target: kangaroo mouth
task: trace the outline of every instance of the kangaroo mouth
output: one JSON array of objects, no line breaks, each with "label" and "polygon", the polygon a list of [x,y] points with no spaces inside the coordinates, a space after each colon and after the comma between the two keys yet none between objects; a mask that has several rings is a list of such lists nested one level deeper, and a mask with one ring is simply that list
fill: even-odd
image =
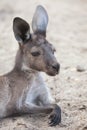
[{"label": "kangaroo mouth", "polygon": [[56,71],[51,69],[50,71],[46,71],[46,73],[50,76],[55,76],[59,74],[59,71]]},{"label": "kangaroo mouth", "polygon": [[56,76],[58,73],[59,75],[60,67],[56,68],[52,66],[47,66],[47,68],[45,72],[50,76]]}]

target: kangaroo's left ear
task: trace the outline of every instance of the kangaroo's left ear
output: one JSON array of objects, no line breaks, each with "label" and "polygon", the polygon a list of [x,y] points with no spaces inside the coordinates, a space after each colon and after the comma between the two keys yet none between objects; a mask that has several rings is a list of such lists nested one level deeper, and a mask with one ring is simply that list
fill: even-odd
[{"label": "kangaroo's left ear", "polygon": [[15,19],[14,17],[13,24],[13,31],[16,39],[20,44],[24,44],[30,37],[30,27],[28,23],[24,20],[18,17],[16,17]]}]

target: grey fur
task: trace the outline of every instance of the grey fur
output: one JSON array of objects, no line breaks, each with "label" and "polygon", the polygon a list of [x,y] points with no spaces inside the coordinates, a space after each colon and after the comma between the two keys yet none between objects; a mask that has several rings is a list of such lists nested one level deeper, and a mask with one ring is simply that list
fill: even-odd
[{"label": "grey fur", "polygon": [[[47,41],[45,37],[42,33],[30,34],[30,29],[28,23],[22,19],[17,17],[14,21],[13,24],[13,30],[17,40],[18,40],[19,44],[19,50],[18,50],[15,62],[15,65],[12,71],[7,74],[0,77],[0,118],[1,118],[14,115],[16,114],[29,113],[27,114],[34,113],[32,114],[39,113],[51,113],[51,115],[50,117],[55,115],[55,120],[51,119],[51,125],[56,125],[60,123],[61,119],[61,109],[55,103],[51,95],[49,90],[44,82],[44,81],[41,75],[41,70],[49,75],[54,76],[59,73],[59,65],[53,53],[54,53],[54,49],[51,44]],[[28,39],[26,39],[26,33],[27,33],[32,36]],[[40,5],[38,11],[40,11],[40,9],[44,11],[44,10]],[[23,41],[19,43],[19,39],[16,37],[21,37],[19,38]]]}]

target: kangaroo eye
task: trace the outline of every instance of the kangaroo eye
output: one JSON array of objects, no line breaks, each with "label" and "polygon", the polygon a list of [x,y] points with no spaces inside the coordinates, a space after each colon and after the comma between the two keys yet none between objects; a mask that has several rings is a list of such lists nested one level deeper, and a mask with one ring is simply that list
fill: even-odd
[{"label": "kangaroo eye", "polygon": [[32,56],[39,56],[40,54],[40,52],[32,52],[32,54],[31,52]]}]

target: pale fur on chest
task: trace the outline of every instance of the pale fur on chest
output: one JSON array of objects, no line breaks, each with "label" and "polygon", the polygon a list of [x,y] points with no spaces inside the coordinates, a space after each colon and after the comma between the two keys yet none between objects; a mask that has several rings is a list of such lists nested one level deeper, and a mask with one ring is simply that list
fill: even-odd
[{"label": "pale fur on chest", "polygon": [[[24,90],[23,91],[20,98],[19,99],[17,103],[17,106],[20,110],[22,106],[23,105],[25,104],[29,104],[33,103],[33,105],[36,101],[37,99],[38,101],[38,97],[41,97],[43,101],[44,99],[46,100],[44,101],[48,103],[49,101],[48,100],[50,100],[50,102],[53,102],[54,102],[54,101],[51,95],[49,90],[44,82],[44,81],[41,74],[37,74],[33,79],[31,84],[28,84]],[[48,98],[45,99],[45,98],[46,96]]]}]

